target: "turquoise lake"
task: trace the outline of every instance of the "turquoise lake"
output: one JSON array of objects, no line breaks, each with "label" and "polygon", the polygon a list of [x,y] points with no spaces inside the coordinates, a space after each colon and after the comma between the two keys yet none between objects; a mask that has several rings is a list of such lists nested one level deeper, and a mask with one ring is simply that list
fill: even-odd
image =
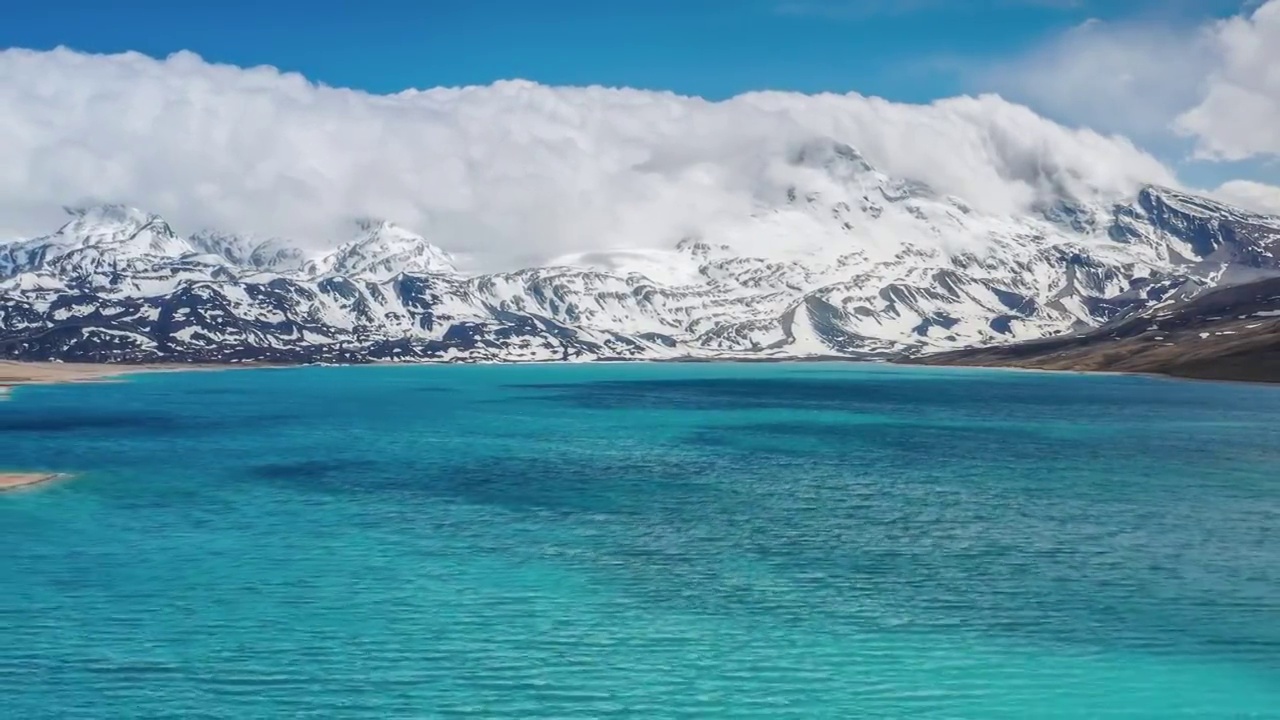
[{"label": "turquoise lake", "polygon": [[19,388],[0,408],[0,468],[75,472],[76,479],[0,496],[0,718],[92,718],[1280,718],[1280,388],[1129,377],[802,363],[364,367],[146,374],[115,384]]}]

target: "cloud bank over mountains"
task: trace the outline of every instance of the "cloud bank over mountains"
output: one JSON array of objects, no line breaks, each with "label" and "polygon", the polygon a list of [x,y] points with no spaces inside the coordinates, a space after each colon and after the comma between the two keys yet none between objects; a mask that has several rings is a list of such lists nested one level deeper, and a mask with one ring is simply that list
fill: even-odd
[{"label": "cloud bank over mountains", "polygon": [[1196,139],[1198,155],[1212,159],[1240,160],[1258,156],[1280,159],[1280,0],[1269,0],[1250,14],[1215,22],[1204,33],[1215,60],[1205,82],[1205,92],[1200,102],[1177,118],[1175,126],[1178,131]]},{"label": "cloud bank over mountains", "polygon": [[1143,20],[1113,22],[1087,21],[1010,63],[1007,59],[978,72],[972,84],[996,89],[1064,121],[1124,134],[1153,145],[1182,138],[1190,143],[1190,152],[1199,159],[1230,161],[1280,157],[1280,0],[1243,3],[1239,15],[1195,25]]},{"label": "cloud bank over mountains", "polygon": [[[352,217],[386,217],[412,228],[475,269],[502,269],[538,263],[566,254],[625,248],[667,247],[709,222],[775,203],[795,181],[821,182],[820,172],[789,161],[805,142],[827,137],[853,146],[884,173],[924,181],[987,212],[1015,214],[1059,194],[1095,201],[1132,194],[1142,183],[1180,184],[1168,166],[1123,137],[1066,127],[994,95],[945,99],[924,106],[856,95],[747,94],[720,102],[633,89],[550,87],[521,81],[380,95],[317,85],[292,72],[211,64],[188,52],[157,60],[140,54],[90,55],[60,48],[49,52],[6,50],[0,56],[0,238],[46,232],[60,221],[60,208],[70,203],[123,202],[160,213],[187,233],[204,227],[287,236],[322,246],[344,239]],[[1214,25],[1211,38],[1220,58],[1197,105],[1180,112],[1175,128],[1194,138],[1200,155],[1230,160],[1280,152],[1280,0],[1273,0],[1249,15]],[[1256,207],[1280,202],[1272,187],[1247,181],[1223,188],[1232,200]]]}]

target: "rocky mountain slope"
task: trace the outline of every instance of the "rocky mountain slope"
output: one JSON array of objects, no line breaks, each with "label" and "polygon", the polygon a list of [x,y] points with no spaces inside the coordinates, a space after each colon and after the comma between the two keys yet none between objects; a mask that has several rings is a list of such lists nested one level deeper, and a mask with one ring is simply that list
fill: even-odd
[{"label": "rocky mountain slope", "polygon": [[488,274],[459,273],[452,257],[427,239],[387,221],[360,221],[347,241],[316,252],[321,243],[204,232],[182,237],[162,218],[135,208],[110,206],[73,210],[71,220],[51,235],[0,244],[0,358],[122,362],[448,360],[486,361],[912,355],[1085,331],[1215,287],[1280,271],[1280,218],[1262,216],[1174,190],[1149,186],[1130,198],[1074,197],[1061,193],[1018,216],[984,214],[919,182],[884,175],[847,144],[815,139],[785,157],[797,180],[776,197],[760,197],[751,213],[709,220],[688,237],[654,240],[654,249],[603,251],[565,258],[551,266]]},{"label": "rocky mountain slope", "polygon": [[1280,382],[1280,278],[1269,279],[1211,290],[1193,299],[1159,304],[1141,313],[1087,333],[1071,334],[1016,344],[941,353],[916,359],[921,364],[1036,368],[1054,370],[1146,372],[1194,378]]}]

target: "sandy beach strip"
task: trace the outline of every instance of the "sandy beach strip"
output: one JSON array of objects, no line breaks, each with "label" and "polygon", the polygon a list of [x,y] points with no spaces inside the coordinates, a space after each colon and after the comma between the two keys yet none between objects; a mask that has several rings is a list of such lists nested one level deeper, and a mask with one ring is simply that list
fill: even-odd
[{"label": "sandy beach strip", "polygon": [[28,488],[68,477],[67,475],[60,473],[30,473],[0,472],[0,492]]},{"label": "sandy beach strip", "polygon": [[180,363],[164,364],[113,364],[34,362],[0,360],[0,400],[4,400],[10,391],[15,387],[24,385],[113,382],[122,376],[136,373],[192,371],[208,371],[255,367],[279,367],[270,365],[245,364],[184,364]]},{"label": "sandy beach strip", "polygon": [[102,381],[112,376],[149,369],[143,366],[102,365],[81,363],[26,362],[0,360],[0,394],[15,386],[33,384],[43,384],[77,382],[95,382]]}]

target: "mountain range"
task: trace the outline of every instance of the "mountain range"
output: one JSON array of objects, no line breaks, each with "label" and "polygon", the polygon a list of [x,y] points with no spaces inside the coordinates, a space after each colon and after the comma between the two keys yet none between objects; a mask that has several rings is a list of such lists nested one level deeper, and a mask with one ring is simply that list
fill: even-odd
[{"label": "mountain range", "polygon": [[545,266],[491,273],[461,272],[452,256],[430,239],[383,219],[359,219],[345,242],[328,244],[209,231],[182,236],[161,216],[118,204],[68,209],[69,221],[50,235],[0,242],[0,359],[147,362],[578,361],[620,359],[859,357],[911,356],[1091,331],[1221,287],[1267,277],[1280,271],[1280,220],[1174,189],[1147,185],[1128,197],[1078,197],[1052,191],[1019,214],[984,212],[915,180],[880,173],[849,145],[825,139],[798,145],[785,159],[804,179],[738,216],[712,218],[683,237],[655,238],[652,247],[582,253]]}]

